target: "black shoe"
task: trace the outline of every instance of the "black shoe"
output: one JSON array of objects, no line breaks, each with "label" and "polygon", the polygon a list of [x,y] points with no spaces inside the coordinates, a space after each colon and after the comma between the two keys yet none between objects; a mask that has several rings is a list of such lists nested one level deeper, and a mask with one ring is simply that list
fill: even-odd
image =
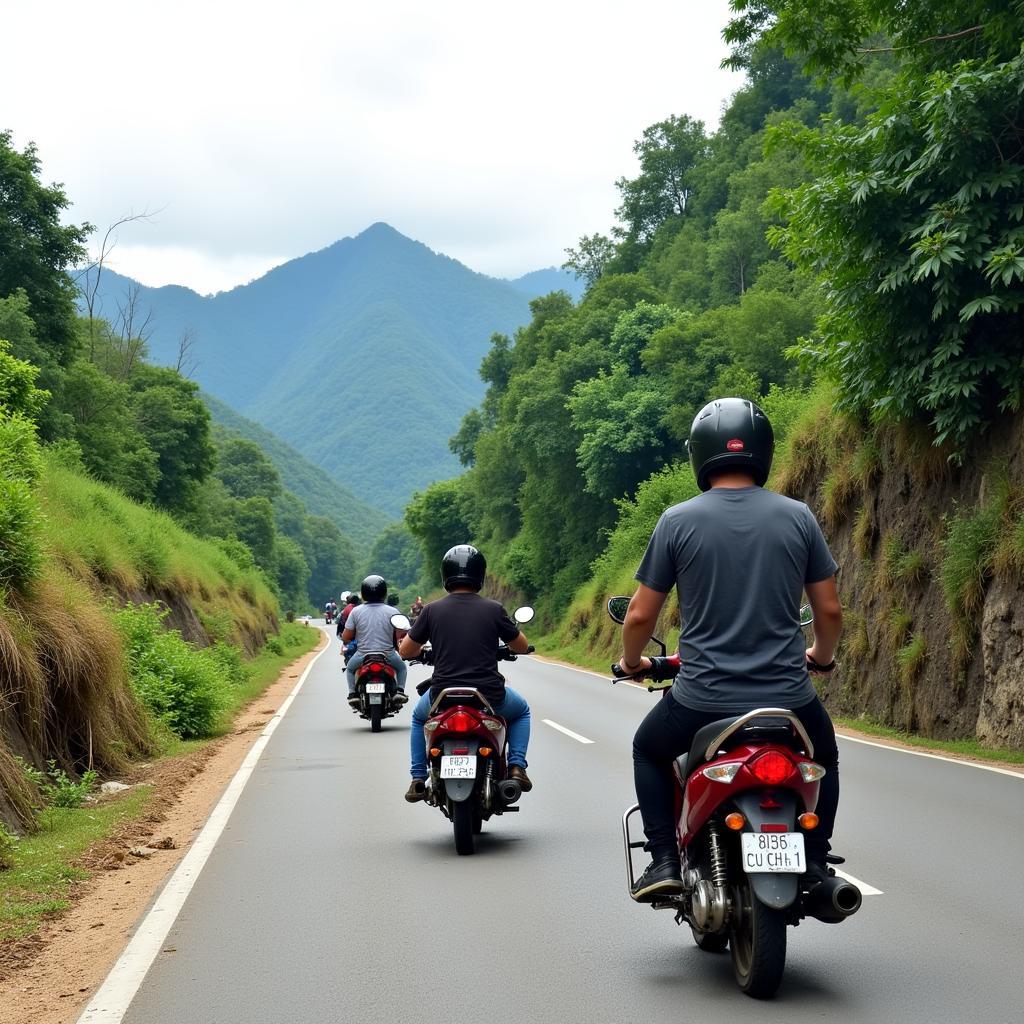
[{"label": "black shoe", "polygon": [[405,794],[405,801],[412,803],[421,801],[425,799],[425,780],[413,779],[408,789]]},{"label": "black shoe", "polygon": [[651,863],[630,890],[631,897],[638,902],[650,902],[659,897],[683,894],[684,890],[678,858],[667,857]]},{"label": "black shoe", "polygon": [[348,696],[347,701],[351,707],[358,708],[360,704],[360,699],[359,694],[353,693]]},{"label": "black shoe", "polygon": [[405,705],[409,701],[408,695],[402,691],[398,691],[392,698],[393,703],[400,707]]},{"label": "black shoe", "polygon": [[533,789],[533,784],[523,767],[516,765],[509,767],[508,776],[509,778],[518,782],[522,792],[529,792]]}]

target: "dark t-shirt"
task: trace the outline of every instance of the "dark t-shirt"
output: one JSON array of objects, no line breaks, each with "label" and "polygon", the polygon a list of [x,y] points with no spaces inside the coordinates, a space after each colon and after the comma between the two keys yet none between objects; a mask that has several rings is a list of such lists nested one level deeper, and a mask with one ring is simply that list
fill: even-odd
[{"label": "dark t-shirt", "polygon": [[434,697],[442,687],[476,687],[490,702],[500,702],[505,696],[505,680],[497,669],[496,653],[499,641],[511,642],[519,635],[520,629],[498,602],[468,592],[450,594],[440,600],[426,604],[407,635],[416,644],[431,643],[434,654],[434,668],[431,692]]},{"label": "dark t-shirt", "polygon": [[635,579],[662,594],[677,588],[682,626],[679,647],[682,663],[671,695],[689,709],[737,714],[768,705],[797,708],[810,702],[817,696],[806,670],[805,641],[798,619],[804,584],[823,581],[838,570],[812,511],[805,504],[756,486],[736,489],[714,488],[665,511],[655,529]]}]

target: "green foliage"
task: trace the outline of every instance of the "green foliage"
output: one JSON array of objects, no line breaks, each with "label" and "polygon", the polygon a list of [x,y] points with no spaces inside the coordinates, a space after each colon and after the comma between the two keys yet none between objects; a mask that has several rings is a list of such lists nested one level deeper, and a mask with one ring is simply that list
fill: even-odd
[{"label": "green foliage", "polygon": [[973,510],[959,509],[946,522],[946,534],[943,540],[943,557],[940,569],[940,576],[947,607],[956,618],[965,623],[973,622],[979,614],[984,600],[985,587],[991,575],[1002,515],[998,500]]},{"label": "green foliage", "polygon": [[155,717],[182,739],[198,738],[213,734],[230,699],[227,689],[230,680],[225,673],[226,658],[221,645],[207,650],[195,650],[175,631],[164,631],[162,621],[165,615],[152,604],[125,608],[115,614],[115,621],[125,643],[132,686],[137,696]]},{"label": "green foliage", "polygon": [[905,686],[913,685],[923,669],[927,654],[927,648],[924,636],[916,632],[897,652],[896,658],[899,667],[901,680]]},{"label": "green foliage", "polygon": [[14,866],[15,860],[15,856],[17,849],[18,837],[8,829],[4,823],[0,822],[0,871],[5,871],[10,869]]},{"label": "green foliage", "polygon": [[[385,529],[372,547],[366,566],[367,572],[378,572],[393,586],[404,590],[423,580],[425,566],[423,552],[415,537],[404,524],[393,524]],[[431,571],[437,573],[439,566],[430,566]]]},{"label": "green foliage", "polygon": [[36,344],[17,347],[15,355],[45,359],[46,369],[67,365],[75,350],[74,288],[66,273],[84,257],[83,245],[90,225],[61,225],[61,215],[70,203],[59,185],[44,186],[40,180],[40,163],[34,145],[30,144],[21,152],[13,147],[11,131],[0,131],[0,300],[20,290],[27,300],[26,313],[34,323]]},{"label": "green foliage", "polygon": [[417,538],[422,546],[424,562],[428,572],[438,571],[444,552],[456,544],[467,543],[472,535],[467,513],[467,499],[464,488],[458,479],[434,483],[426,491],[415,494],[406,509],[405,522],[409,532]]},{"label": "green foliage", "polygon": [[57,765],[56,761],[51,759],[47,763],[46,778],[40,788],[46,803],[51,806],[63,808],[77,808],[81,806],[94,788],[99,774],[90,770],[85,771],[77,781],[70,777],[65,770]]}]

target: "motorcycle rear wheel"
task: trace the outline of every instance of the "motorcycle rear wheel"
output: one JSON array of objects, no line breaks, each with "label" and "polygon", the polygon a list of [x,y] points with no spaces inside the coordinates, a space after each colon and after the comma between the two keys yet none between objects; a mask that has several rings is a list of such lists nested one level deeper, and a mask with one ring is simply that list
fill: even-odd
[{"label": "motorcycle rear wheel", "polygon": [[375,733],[380,732],[382,727],[382,705],[370,705],[370,712],[371,731]]},{"label": "motorcycle rear wheel", "polygon": [[734,973],[737,983],[744,993],[754,998],[767,999],[775,995],[781,983],[786,960],[787,925],[785,912],[765,906],[753,893],[747,883],[736,889],[737,904],[743,906],[730,929],[729,942]]},{"label": "motorcycle rear wheel", "polygon": [[471,855],[475,851],[473,806],[467,800],[452,803],[452,818],[456,852],[461,855]]},{"label": "motorcycle rear wheel", "polygon": [[722,953],[728,948],[729,940],[728,934],[716,933],[701,933],[691,926],[691,930],[695,944],[703,951],[715,953]]}]

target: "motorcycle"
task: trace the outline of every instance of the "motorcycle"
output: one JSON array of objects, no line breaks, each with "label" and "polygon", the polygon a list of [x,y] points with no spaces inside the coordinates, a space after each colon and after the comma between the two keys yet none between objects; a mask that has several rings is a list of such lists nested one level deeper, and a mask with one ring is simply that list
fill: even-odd
[{"label": "motorcycle", "polygon": [[377,652],[367,652],[361,665],[356,670],[355,692],[360,700],[352,710],[362,718],[370,721],[372,733],[380,732],[383,720],[398,713],[405,704],[395,700],[398,690],[396,669],[389,663],[386,654]]},{"label": "motorcycle", "polygon": [[[432,704],[424,727],[428,756],[428,773],[425,801],[442,812],[452,822],[456,852],[462,856],[475,853],[475,838],[482,830],[483,822],[496,815],[519,812],[517,804],[522,792],[519,782],[508,777],[507,754],[507,726],[480,691],[471,687],[449,687],[441,690]],[[535,616],[532,607],[521,607],[512,614],[520,625],[528,622]],[[515,661],[519,656],[502,643],[496,650],[497,661]],[[411,663],[433,664],[433,651],[426,647]],[[411,624],[405,615],[394,615],[391,620],[396,629],[408,630]],[[531,644],[525,653],[534,653]]]},{"label": "motorcycle", "polygon": [[[651,907],[674,911],[677,924],[688,924],[698,948],[708,952],[730,951],[734,976],[741,990],[754,998],[770,998],[780,986],[785,964],[788,926],[797,926],[806,917],[837,924],[860,910],[862,898],[858,888],[832,872],[817,884],[806,883],[805,835],[819,825],[815,809],[824,768],[814,762],[814,748],[797,716],[789,709],[768,707],[708,724],[696,733],[690,750],[674,762],[677,831],[684,892],[654,900]],[[650,691],[660,690],[664,698],[680,668],[680,655],[667,656],[664,643],[652,636],[661,651],[648,672],[629,676],[613,664],[613,683],[623,679],[646,680]],[[631,825],[640,805],[633,805],[623,814],[622,825],[629,889],[636,883],[632,851],[646,846],[642,839],[634,840]],[[630,598],[613,596],[607,603],[612,620],[623,623]],[[801,625],[810,625],[809,607],[801,615]],[[829,864],[842,864],[844,859],[829,854]]]},{"label": "motorcycle", "polygon": [[334,619],[332,610],[328,609],[325,612],[325,625],[329,626],[333,623]]}]

